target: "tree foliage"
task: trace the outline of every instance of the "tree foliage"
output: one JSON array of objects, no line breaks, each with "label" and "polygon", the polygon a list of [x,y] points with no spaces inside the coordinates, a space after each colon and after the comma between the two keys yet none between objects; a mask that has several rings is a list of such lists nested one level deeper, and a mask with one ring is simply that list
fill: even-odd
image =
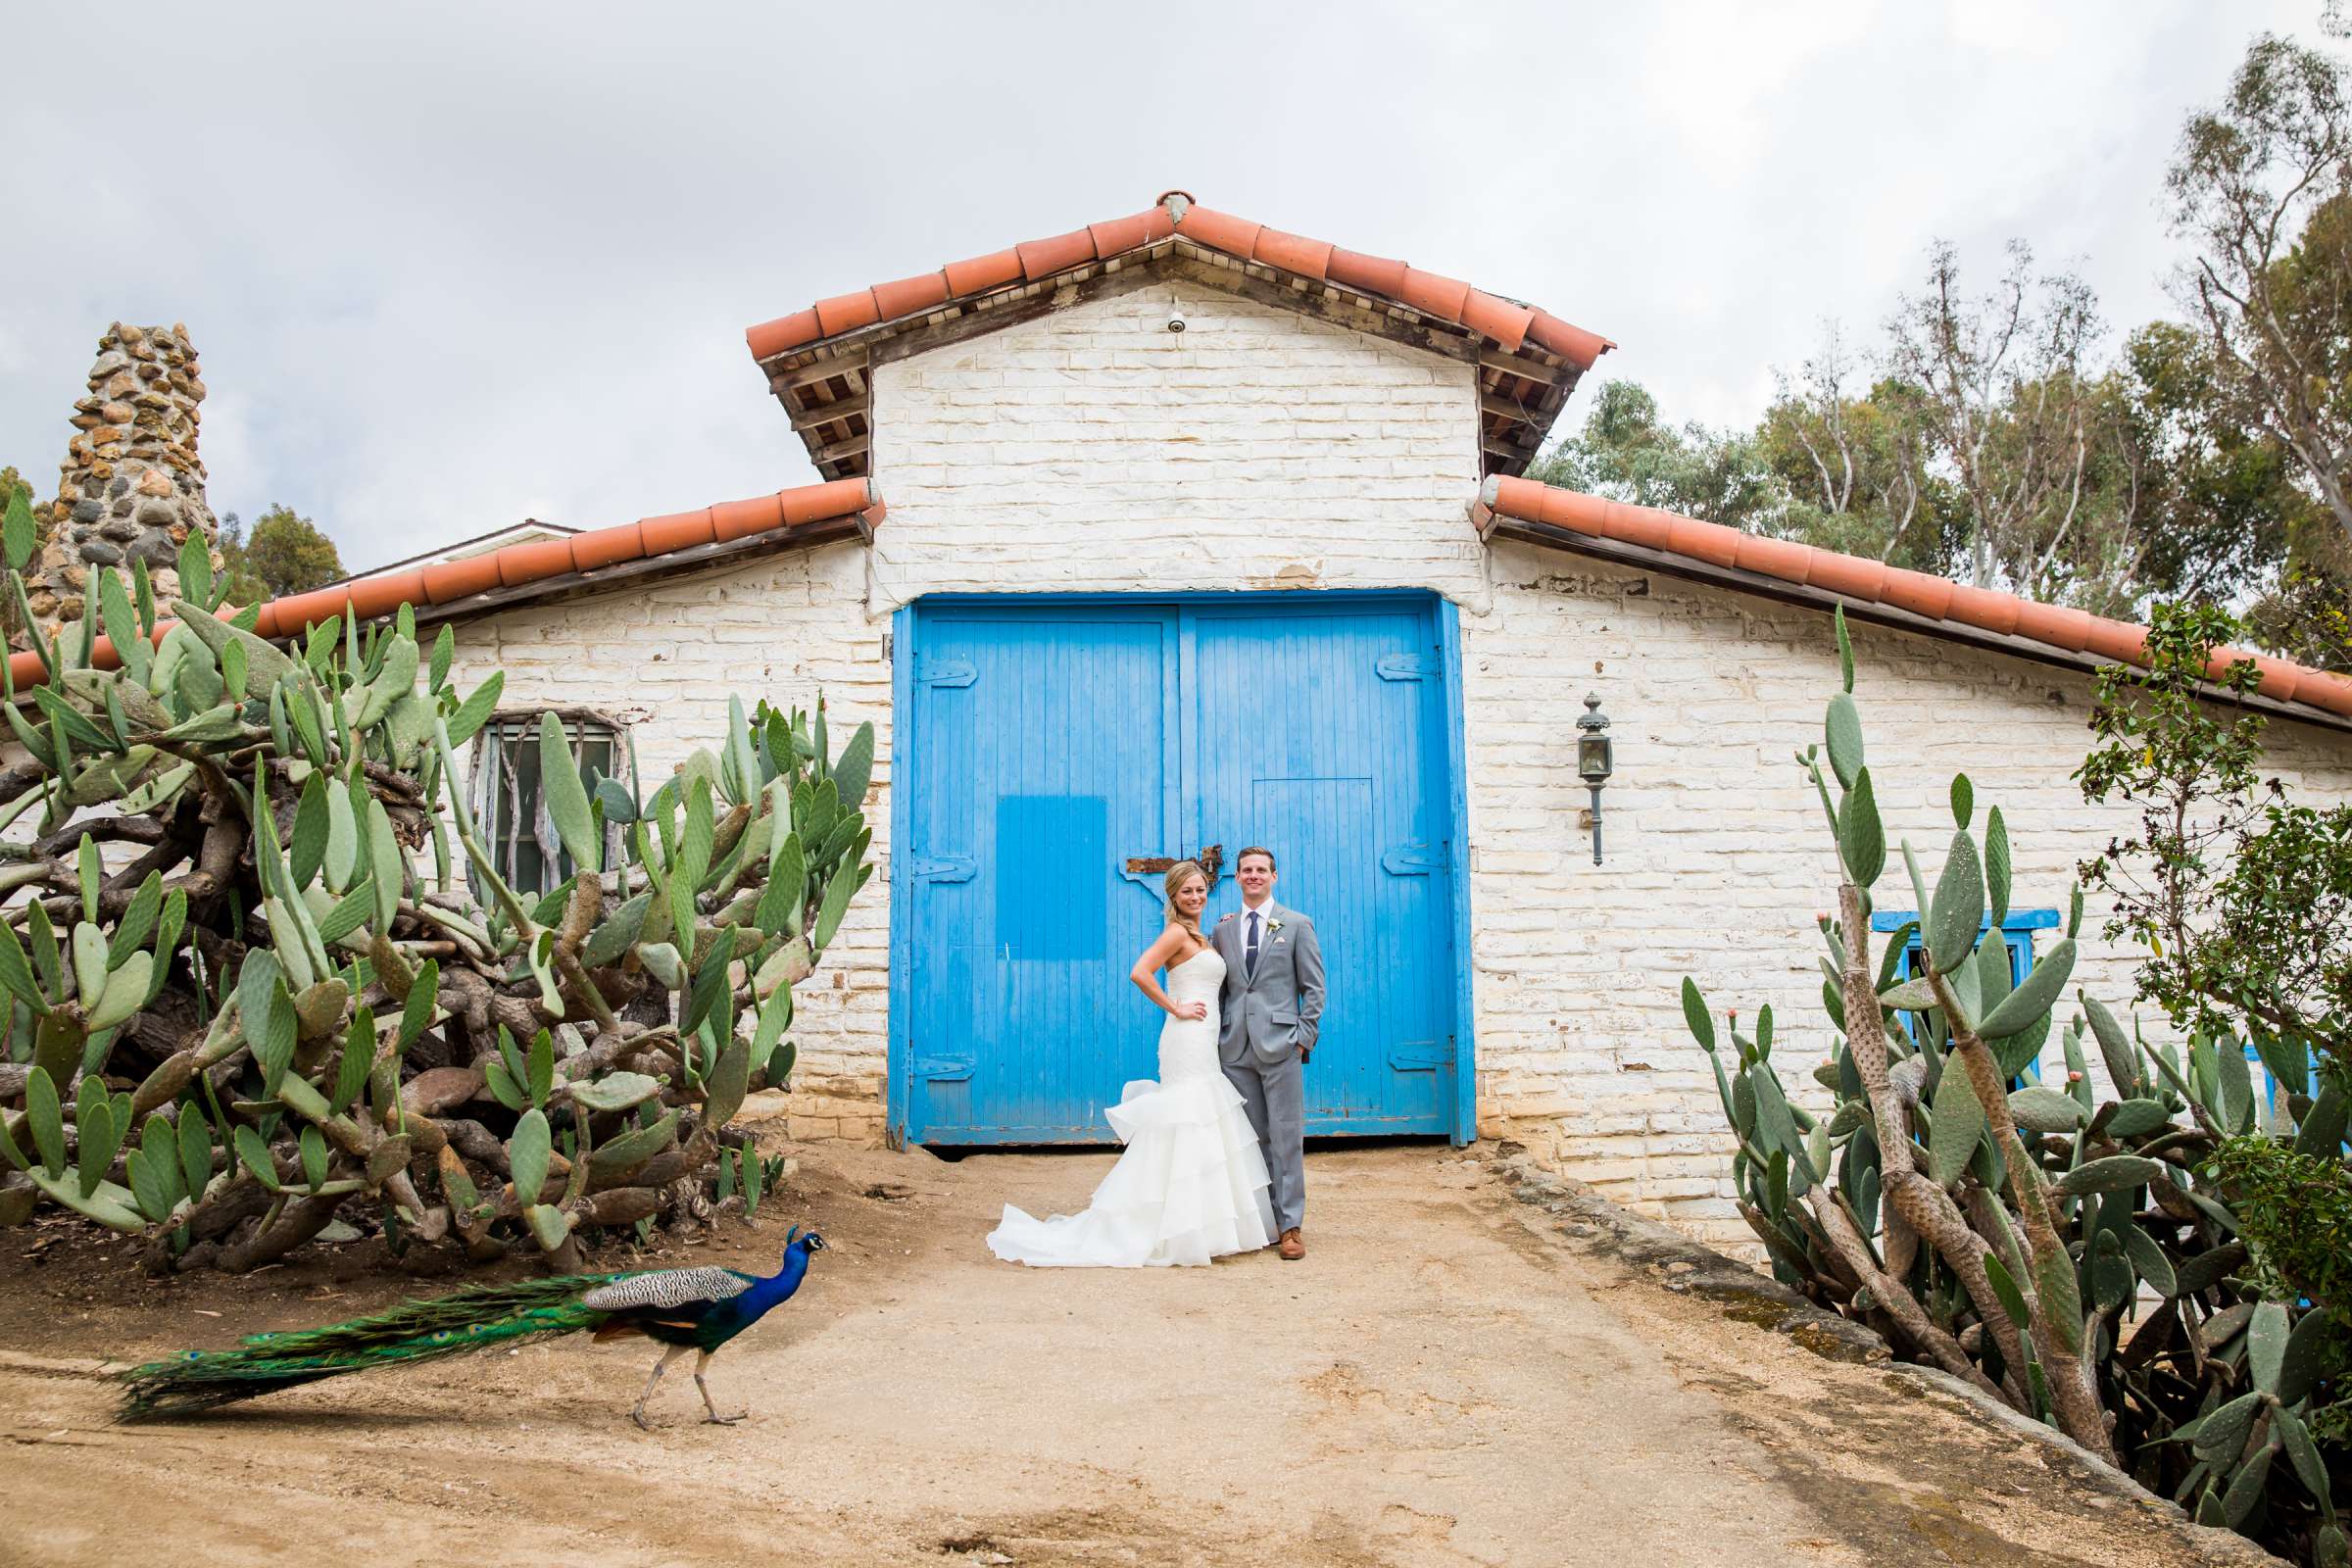
[{"label": "tree foliage", "polygon": [[222,518],[218,543],[228,578],[230,601],[240,603],[306,592],[335,582],[347,575],[335,545],[309,520],[280,503],[261,514],[248,530],[233,512]]},{"label": "tree foliage", "polygon": [[2167,182],[2177,232],[2188,245],[2174,290],[2186,318],[2145,323],[2111,348],[2091,289],[2071,270],[2044,271],[2021,240],[1989,287],[1973,284],[1955,248],[1939,240],[1872,341],[1854,347],[1834,321],[1750,430],[1672,422],[1643,389],[1622,380],[1602,386],[1588,419],[1530,470],[1537,478],[2052,602],[2133,618],[2155,599],[2230,607],[2261,645],[2322,668],[2352,669],[2352,96],[2340,62],[2268,35],[2255,40],[2221,105],[2189,116]]},{"label": "tree foliage", "polygon": [[2168,179],[2176,227],[2194,247],[2177,287],[2211,345],[2217,391],[2243,425],[2264,431],[2291,451],[2340,529],[2352,535],[2352,109],[2342,65],[2329,55],[2266,34],[2254,42],[2221,104],[2189,118]]},{"label": "tree foliage", "polygon": [[[2299,803],[2278,778],[2261,775],[2263,717],[2215,705],[2200,695],[2218,649],[2243,628],[2220,609],[2158,605],[2149,630],[2147,669],[2109,665],[2100,674],[2090,725],[2097,742],[2077,775],[2092,803],[2121,799],[2138,808],[2139,821],[2081,867],[2085,881],[2114,899],[2107,935],[2143,950],[2138,996],[2161,1006],[2177,1026],[2235,1040],[2269,1034],[2298,1042],[2339,1073],[2352,1024],[2352,803]],[[2237,661],[2217,673],[2223,691],[2250,693],[2260,675],[2251,661]]]},{"label": "tree foliage", "polygon": [[1779,534],[1821,547],[1929,572],[1944,572],[1958,548],[1964,519],[1951,484],[1931,469],[1924,444],[1925,416],[1918,389],[1890,378],[1856,387],[1864,368],[1850,356],[1836,322],[1826,323],[1820,347],[1794,376],[1779,375],[1776,395],[1756,432],[1757,448],[1788,498]]},{"label": "tree foliage", "polygon": [[2130,534],[2134,520],[2129,462],[2106,475],[2114,427],[2109,387],[2090,363],[2100,323],[2089,285],[2073,273],[2037,274],[2029,245],[2013,240],[1999,282],[1981,295],[1968,292],[1956,247],[1940,240],[1931,247],[1924,288],[1903,298],[1886,324],[1885,356],[1888,375],[1909,393],[1917,452],[1954,490],[1967,529],[1958,573],[1974,585],[2104,608],[2132,568]]},{"label": "tree foliage", "polygon": [[1665,422],[1649,393],[1629,381],[1604,384],[1585,424],[1530,470],[1540,479],[1987,586],[2114,613],[2147,589],[2152,493],[2130,381],[2090,359],[2098,318],[2086,286],[2070,274],[2037,275],[2024,246],[2011,247],[2009,268],[1991,291],[1969,293],[1954,249],[1941,243],[1931,250],[1922,291],[1906,297],[1866,358],[1851,353],[1834,322],[1795,375],[1781,375],[1774,400],[1752,432]]},{"label": "tree foliage", "polygon": [[1581,431],[1561,442],[1530,468],[1530,476],[1544,482],[1759,530],[1771,523],[1787,501],[1750,439],[1735,432],[1713,430],[1695,421],[1677,426],[1662,423],[1654,397],[1636,382],[1614,379],[1601,385]]}]

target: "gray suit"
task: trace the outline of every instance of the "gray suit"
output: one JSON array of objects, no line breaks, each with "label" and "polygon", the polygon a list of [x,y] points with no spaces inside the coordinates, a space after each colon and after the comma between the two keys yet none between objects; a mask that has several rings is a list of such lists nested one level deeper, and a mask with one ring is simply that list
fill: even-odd
[{"label": "gray suit", "polygon": [[1220,1004],[1220,1059],[1225,1076],[1241,1094],[1272,1177],[1271,1199],[1278,1232],[1301,1226],[1304,1204],[1302,1054],[1315,1047],[1325,997],[1324,967],[1314,927],[1306,916],[1269,901],[1262,908],[1258,961],[1253,972],[1246,964],[1248,910],[1220,917],[1211,939],[1227,968]]}]

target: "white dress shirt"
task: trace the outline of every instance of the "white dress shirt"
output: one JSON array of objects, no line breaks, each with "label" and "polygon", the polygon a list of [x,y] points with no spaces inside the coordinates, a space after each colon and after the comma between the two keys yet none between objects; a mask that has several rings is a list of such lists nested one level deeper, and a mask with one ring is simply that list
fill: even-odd
[{"label": "white dress shirt", "polygon": [[1250,920],[1253,913],[1258,916],[1258,944],[1261,961],[1270,937],[1267,928],[1271,923],[1274,911],[1270,895],[1265,902],[1253,908],[1245,902],[1236,914],[1246,979],[1250,942]]}]

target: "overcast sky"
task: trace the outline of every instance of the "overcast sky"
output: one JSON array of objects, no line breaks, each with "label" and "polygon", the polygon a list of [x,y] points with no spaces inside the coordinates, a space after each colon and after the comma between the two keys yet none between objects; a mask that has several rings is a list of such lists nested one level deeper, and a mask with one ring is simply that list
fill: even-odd
[{"label": "overcast sky", "polygon": [[1984,277],[2012,235],[2087,273],[2120,327],[2167,312],[2161,173],[2186,109],[2215,99],[2258,27],[2315,36],[2320,0],[1822,4],[1259,5],[600,5],[196,6],[12,7],[0,119],[0,451],[49,498],[97,336],[111,320],[186,323],[203,359],[212,505],[250,516],[280,501],[318,520],[354,570],[529,516],[590,527],[768,491],[814,476],[743,347],[743,327],[829,295],[1141,209],[1173,185],[1212,207],[1534,301],[1623,345],[1600,368],[1650,385],[1671,416],[1750,420],[1834,315],[1866,338],[1941,235]]}]

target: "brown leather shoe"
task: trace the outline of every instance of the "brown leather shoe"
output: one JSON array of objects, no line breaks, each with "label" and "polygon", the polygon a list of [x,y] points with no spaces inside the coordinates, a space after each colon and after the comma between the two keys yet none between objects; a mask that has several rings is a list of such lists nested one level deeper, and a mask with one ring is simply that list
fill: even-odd
[{"label": "brown leather shoe", "polygon": [[1279,1242],[1279,1255],[1284,1260],[1299,1260],[1304,1257],[1305,1251],[1299,1228],[1294,1227],[1282,1232]]}]

